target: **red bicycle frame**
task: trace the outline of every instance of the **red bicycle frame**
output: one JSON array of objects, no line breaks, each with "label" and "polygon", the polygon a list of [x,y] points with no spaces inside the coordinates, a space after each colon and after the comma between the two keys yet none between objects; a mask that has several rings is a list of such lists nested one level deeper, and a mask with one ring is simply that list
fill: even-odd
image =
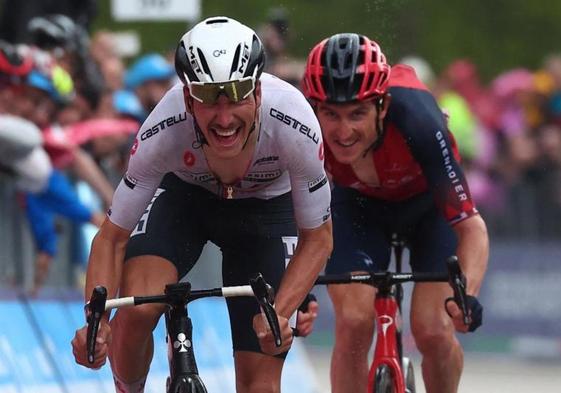
[{"label": "red bicycle frame", "polygon": [[[446,260],[448,273],[435,273],[423,272],[407,273],[401,272],[401,259],[403,248],[403,242],[394,238],[393,246],[396,259],[396,272],[377,272],[347,273],[321,276],[317,278],[315,285],[347,284],[354,283],[370,284],[378,289],[374,303],[376,314],[376,329],[377,333],[374,356],[368,376],[368,393],[386,393],[391,385],[391,393],[404,393],[408,391],[414,391],[414,379],[413,370],[410,362],[405,362],[401,339],[401,302],[403,295],[402,284],[406,282],[449,282],[455,293],[454,299],[464,313],[464,319],[467,314],[465,288],[465,279],[459,265],[457,257],[452,256]],[[377,384],[385,391],[382,392],[374,392]]]},{"label": "red bicycle frame", "polygon": [[377,336],[374,357],[368,376],[368,393],[374,393],[374,388],[377,368],[385,363],[388,366],[394,378],[395,386],[395,392],[400,393],[405,392],[405,385],[401,362],[401,356],[398,349],[397,335],[401,330],[401,315],[398,304],[394,295],[389,293],[378,293],[375,300],[376,320],[376,328]]}]

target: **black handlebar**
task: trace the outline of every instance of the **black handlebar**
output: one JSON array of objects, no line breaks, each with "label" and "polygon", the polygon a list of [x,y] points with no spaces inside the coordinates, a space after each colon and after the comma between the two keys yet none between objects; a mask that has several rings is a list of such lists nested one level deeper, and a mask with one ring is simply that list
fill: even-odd
[{"label": "black handlebar", "polygon": [[471,323],[471,317],[469,313],[467,302],[466,286],[467,280],[461,269],[456,255],[448,257],[447,262],[448,273],[450,278],[450,284],[453,289],[454,295],[453,299],[454,301],[462,311],[463,319],[463,323],[468,327]]},{"label": "black handlebar", "polygon": [[[184,282],[173,285],[168,285],[164,295],[129,298],[134,300],[134,305],[149,303],[165,303],[171,305],[185,305],[191,301],[204,297],[219,296],[224,296],[222,288],[218,288],[205,290],[192,291],[189,283]],[[90,300],[85,306],[86,318],[88,326],[87,331],[87,357],[90,364],[94,364],[96,341],[101,319],[105,311],[107,298],[107,291],[105,287],[99,286],[94,288]],[[277,314],[273,306],[274,302],[274,289],[264,279],[260,273],[256,278],[250,280],[250,284],[254,295],[262,309],[265,315],[275,339],[275,346],[280,347],[282,342]]]},{"label": "black handlebar", "polygon": [[451,256],[446,261],[448,273],[428,273],[424,272],[404,273],[380,272],[348,273],[319,276],[315,282],[315,285],[346,284],[357,283],[368,284],[380,288],[388,288],[395,284],[410,282],[449,282],[454,292],[454,296],[452,300],[456,302],[463,314],[463,321],[465,325],[471,325],[471,317],[469,314],[466,290],[466,279],[460,267],[457,256]]},{"label": "black handlebar", "polygon": [[264,279],[260,273],[256,278],[250,280],[250,284],[253,290],[254,294],[264,313],[273,334],[275,340],[275,344],[277,348],[282,345],[282,341],[278,319],[276,312],[273,306],[274,302],[274,290]]},{"label": "black handlebar", "polygon": [[98,286],[93,289],[90,301],[85,305],[86,319],[88,324],[87,335],[87,357],[90,364],[94,364],[94,359],[97,335],[101,319],[105,311],[105,305],[107,298],[107,292],[106,287]]}]

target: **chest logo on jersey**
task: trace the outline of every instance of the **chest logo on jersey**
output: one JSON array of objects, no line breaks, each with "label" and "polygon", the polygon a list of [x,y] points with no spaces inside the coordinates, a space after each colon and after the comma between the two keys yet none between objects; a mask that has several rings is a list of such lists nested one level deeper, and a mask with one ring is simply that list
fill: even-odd
[{"label": "chest logo on jersey", "polygon": [[271,108],[269,113],[271,117],[275,118],[275,119],[279,120],[285,124],[290,126],[294,129],[305,135],[315,143],[318,144],[319,142],[319,138],[317,134],[313,132],[311,128],[292,117],[281,112],[275,108]]},{"label": "chest logo on jersey", "polygon": [[202,172],[204,173],[192,173],[190,174],[191,176],[196,182],[203,183],[209,182],[215,180],[215,178],[212,174],[207,172]]},{"label": "chest logo on jersey", "polygon": [[177,115],[172,116],[165,119],[144,131],[140,135],[140,139],[143,141],[155,135],[166,128],[174,125],[186,120],[187,116],[186,111]]},{"label": "chest logo on jersey", "polygon": [[279,156],[267,156],[258,159],[254,162],[253,166],[262,165],[266,165],[271,164],[278,161],[279,160]]},{"label": "chest logo on jersey", "polygon": [[243,180],[245,181],[256,182],[269,182],[278,178],[283,174],[280,170],[275,170],[273,171],[265,171],[253,172],[246,175]]},{"label": "chest logo on jersey", "polygon": [[195,164],[196,160],[195,156],[191,151],[187,150],[186,150],[183,156],[183,159],[184,163],[187,167],[191,167]]}]

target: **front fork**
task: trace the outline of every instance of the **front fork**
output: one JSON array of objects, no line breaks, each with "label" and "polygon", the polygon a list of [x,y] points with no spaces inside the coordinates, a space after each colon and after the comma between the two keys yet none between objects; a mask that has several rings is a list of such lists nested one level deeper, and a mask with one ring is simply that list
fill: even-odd
[{"label": "front fork", "polygon": [[394,293],[380,289],[375,300],[376,320],[376,328],[377,336],[374,357],[368,376],[368,392],[372,393],[375,382],[376,375],[376,371],[380,365],[385,364],[389,366],[395,381],[396,393],[405,392],[405,387],[402,366],[401,347],[400,349],[401,337],[401,315],[399,306]]},{"label": "front fork", "polygon": [[174,305],[166,312],[165,317],[167,335],[166,339],[168,346],[168,357],[170,373],[170,378],[168,381],[167,393],[173,393],[179,392],[184,393],[206,393],[207,391],[199,376],[194,354],[192,338],[192,323],[187,313],[187,308],[183,305]]}]

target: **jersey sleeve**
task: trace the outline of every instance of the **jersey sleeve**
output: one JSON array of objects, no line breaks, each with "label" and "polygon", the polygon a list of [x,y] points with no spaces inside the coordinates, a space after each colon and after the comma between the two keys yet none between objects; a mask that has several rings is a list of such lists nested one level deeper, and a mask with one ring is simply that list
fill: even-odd
[{"label": "jersey sleeve", "polygon": [[442,113],[431,93],[422,89],[397,86],[390,89],[392,101],[386,120],[396,125],[405,138],[413,155],[420,165],[435,199],[437,205],[449,222],[455,224],[473,215],[478,213],[470,193],[466,178],[459,163],[460,158],[452,135],[448,130]]},{"label": "jersey sleeve", "polygon": [[300,93],[293,101],[290,107],[299,109],[298,113],[293,109],[289,113],[287,109],[285,116],[291,116],[291,127],[286,127],[286,138],[282,138],[282,148],[288,169],[290,178],[296,222],[299,228],[306,229],[317,228],[330,218],[330,207],[331,195],[329,183],[324,167],[324,149],[320,126],[312,108]]},{"label": "jersey sleeve", "polygon": [[148,206],[164,175],[167,171],[165,157],[166,153],[156,134],[148,139],[144,130],[157,121],[156,109],[146,120],[139,132],[131,149],[128,167],[114,194],[111,208],[108,213],[110,221],[122,228],[132,230]]}]

